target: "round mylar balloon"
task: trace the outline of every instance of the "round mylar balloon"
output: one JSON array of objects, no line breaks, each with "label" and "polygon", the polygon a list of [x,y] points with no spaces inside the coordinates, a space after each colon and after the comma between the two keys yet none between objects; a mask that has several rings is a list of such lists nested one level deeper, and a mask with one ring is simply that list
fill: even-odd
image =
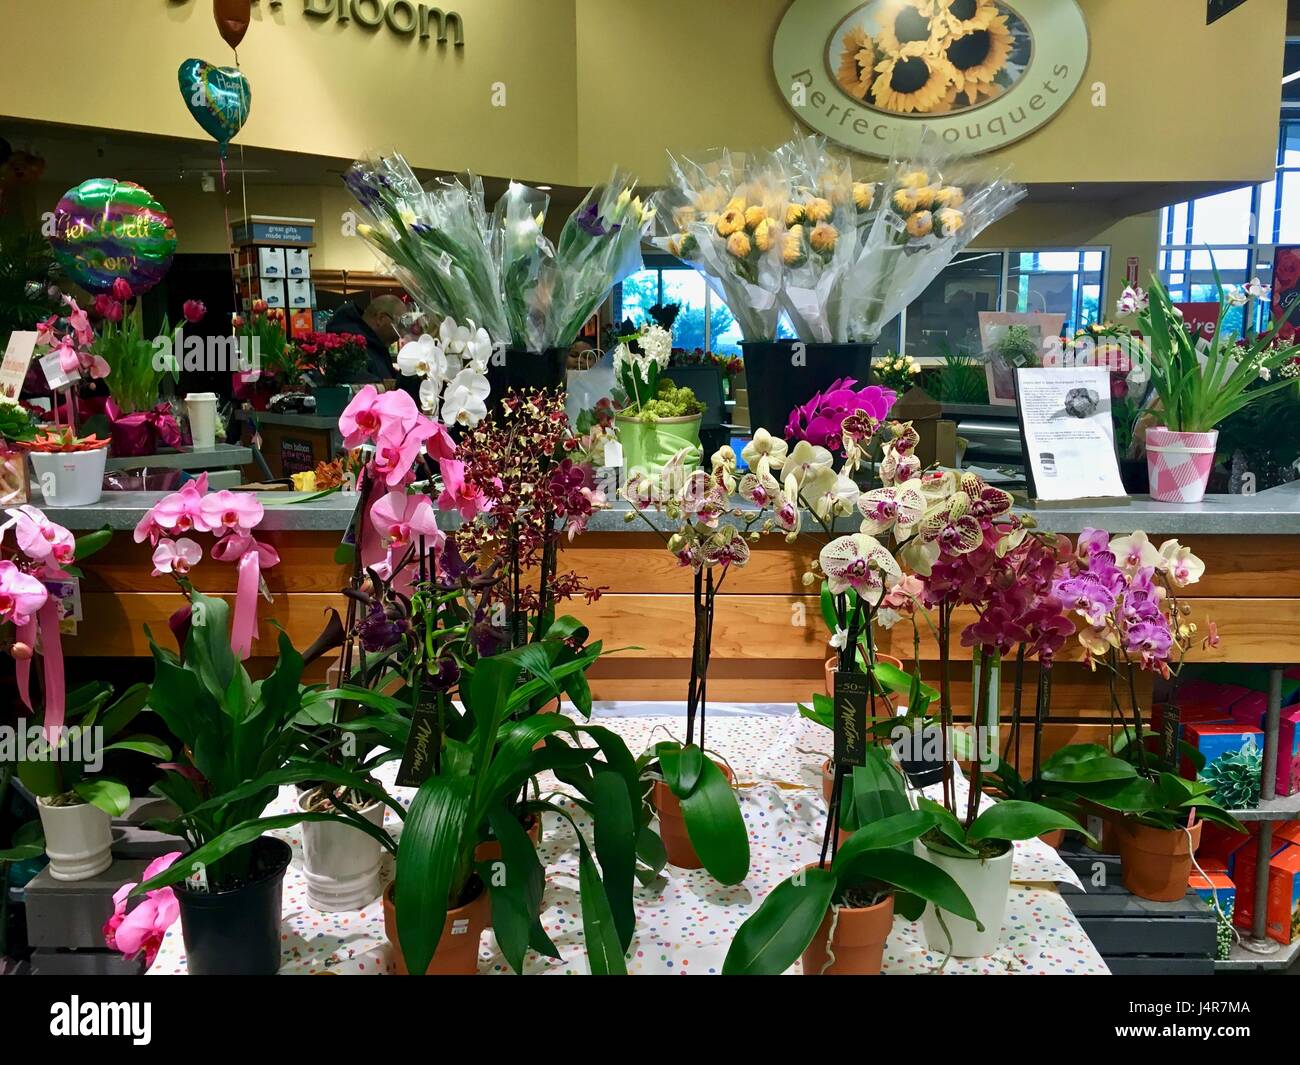
[{"label": "round mylar balloon", "polygon": [[118,277],[126,280],[137,294],[149,290],[161,280],[169,268],[177,243],[172,220],[152,194],[136,183],[108,178],[93,178],[66,192],[56,207],[51,247],[56,259],[70,278],[92,293],[106,292]]}]

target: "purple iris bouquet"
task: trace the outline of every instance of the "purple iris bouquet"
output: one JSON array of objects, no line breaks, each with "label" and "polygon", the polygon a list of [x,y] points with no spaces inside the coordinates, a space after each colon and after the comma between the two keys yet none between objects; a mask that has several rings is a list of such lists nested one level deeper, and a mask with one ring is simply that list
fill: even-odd
[{"label": "purple iris bouquet", "polygon": [[824,392],[817,393],[806,403],[792,409],[784,437],[790,442],[805,440],[814,445],[825,447],[834,455],[840,454],[843,444],[844,422],[852,416],[861,413],[867,415],[877,426],[884,423],[897,398],[895,391],[872,384],[859,389],[853,378],[835,380]]}]

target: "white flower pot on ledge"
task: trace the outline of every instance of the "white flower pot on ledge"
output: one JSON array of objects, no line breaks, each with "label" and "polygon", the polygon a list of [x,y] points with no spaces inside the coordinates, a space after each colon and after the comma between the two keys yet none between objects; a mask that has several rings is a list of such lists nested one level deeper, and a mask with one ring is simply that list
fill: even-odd
[{"label": "white flower pot on ledge", "polygon": [[1014,844],[1003,854],[987,860],[955,857],[926,848],[920,851],[921,856],[951,876],[969,899],[984,928],[982,933],[975,924],[946,910],[942,915],[942,926],[933,904],[927,905],[922,918],[922,924],[929,950],[940,955],[949,953],[958,958],[986,957],[997,949],[1007,904],[1014,853]]},{"label": "white flower pot on ledge", "polygon": [[[353,826],[335,822],[315,821],[302,824],[303,871],[307,886],[308,903],[315,909],[326,912],[352,911],[361,909],[379,897],[381,846],[378,841]],[[382,826],[385,806],[376,802],[358,813],[377,828]],[[309,794],[299,797],[300,808],[306,811]]]},{"label": "white flower pot on ledge", "polygon": [[38,810],[44,834],[50,875],[58,881],[77,881],[91,878],[106,870],[112,863],[112,832],[109,814],[88,802],[62,806],[49,805],[42,797],[38,802]]}]

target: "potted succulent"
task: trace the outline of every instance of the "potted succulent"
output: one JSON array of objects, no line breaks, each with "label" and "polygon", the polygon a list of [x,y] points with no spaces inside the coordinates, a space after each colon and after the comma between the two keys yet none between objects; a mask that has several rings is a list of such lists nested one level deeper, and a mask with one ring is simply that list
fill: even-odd
[{"label": "potted succulent", "polygon": [[935,813],[910,807],[902,779],[882,748],[869,748],[863,765],[853,767],[853,800],[861,826],[840,844],[831,862],[819,861],[776,886],[736,932],[721,971],[729,975],[779,975],[802,957],[804,975],[871,975],[880,973],[884,947],[896,913],[913,921],[930,905],[967,922],[979,922],[977,913],[961,887],[945,870],[913,853],[913,842],[939,823]]},{"label": "potted succulent", "polygon": [[683,468],[688,472],[696,468],[700,446],[700,432],[704,407],[689,388],[679,387],[661,376],[671,357],[672,339],[670,331],[659,324],[648,324],[639,331],[625,332],[615,337],[614,366],[618,384],[617,400],[623,405],[614,418],[619,440],[623,448],[625,466],[629,473],[657,474],[679,450],[690,448],[690,454]]},{"label": "potted succulent", "polygon": [[1120,315],[1135,316],[1149,356],[1153,389],[1159,401],[1153,415],[1161,422],[1146,429],[1146,447],[1151,497],[1164,502],[1199,502],[1203,497],[1213,467],[1220,424],[1231,415],[1277,391],[1292,387],[1299,348],[1284,331],[1296,305],[1264,333],[1237,339],[1224,328],[1228,313],[1252,299],[1266,299],[1268,291],[1256,278],[1239,291],[1227,292],[1215,271],[1220,315],[1212,336],[1206,337],[1187,328],[1163,283],[1153,274],[1149,296],[1140,289],[1126,288],[1119,302]]},{"label": "potted succulent", "polygon": [[345,409],[352,396],[352,390],[349,386],[365,370],[367,362],[366,348],[361,338],[352,334],[312,332],[294,339],[290,345],[304,369],[313,375],[315,382],[313,393],[316,403],[315,412],[317,416],[337,418]]},{"label": "potted succulent", "polygon": [[[281,632],[275,666],[264,680],[252,681],[231,646],[229,608],[225,601],[190,592],[190,604],[170,621],[183,653],[163,649],[148,635],[156,673],[147,702],[184,746],[181,760],[163,765],[165,776],[154,788],[179,809],[177,817],[150,825],[189,841],[189,853],[133,890],[137,896],[174,884],[176,889],[189,969],[192,974],[269,975],[279,970],[282,882],[292,854],[288,845],[264,832],[322,820],[347,823],[369,833],[390,849],[396,849],[386,833],[347,809],[262,816],[282,785],[323,780],[387,802],[386,795],[362,777],[307,754],[305,727],[342,693],[306,688],[300,683],[305,661]],[[348,692],[356,701],[379,701],[371,692]]]},{"label": "potted succulent", "polygon": [[87,506],[97,503],[102,495],[103,478],[110,441],[93,435],[80,437],[69,427],[39,430],[32,440],[24,442],[22,446],[28,453],[46,504],[50,506],[68,507]]},{"label": "potted succulent", "polygon": [[64,725],[50,731],[31,729],[25,757],[17,766],[18,777],[36,798],[52,878],[63,881],[86,880],[106,870],[112,862],[110,818],[125,815],[131,798],[126,785],[101,773],[104,755],[114,751],[134,751],[165,762],[170,756],[169,746],[154,736],[138,733],[121,735],[146,707],[148,685],[136,684],[110,704],[113,688],[102,682],[93,682],[68,693]]}]

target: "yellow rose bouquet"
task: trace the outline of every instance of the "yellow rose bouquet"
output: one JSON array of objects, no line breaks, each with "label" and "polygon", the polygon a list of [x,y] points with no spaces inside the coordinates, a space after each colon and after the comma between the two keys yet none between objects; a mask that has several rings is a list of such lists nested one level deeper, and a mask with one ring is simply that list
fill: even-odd
[{"label": "yellow rose bouquet", "polygon": [[788,195],[784,184],[771,180],[770,172],[751,169],[740,156],[724,151],[715,158],[699,163],[670,156],[670,184],[653,198],[657,233],[651,243],[694,267],[731,310],[746,341],[770,341],[775,338],[781,307],[777,297],[781,282],[783,241],[787,234],[786,217]]},{"label": "yellow rose bouquet", "polygon": [[842,295],[849,337],[874,341],[883,327],[924,291],[960,252],[986,228],[1010,212],[1026,193],[1024,187],[1008,182],[1004,171],[992,171],[977,163],[957,162],[947,157],[934,134],[925,131],[910,151],[896,150],[879,191],[879,207],[868,231],[860,235],[857,253]]}]

